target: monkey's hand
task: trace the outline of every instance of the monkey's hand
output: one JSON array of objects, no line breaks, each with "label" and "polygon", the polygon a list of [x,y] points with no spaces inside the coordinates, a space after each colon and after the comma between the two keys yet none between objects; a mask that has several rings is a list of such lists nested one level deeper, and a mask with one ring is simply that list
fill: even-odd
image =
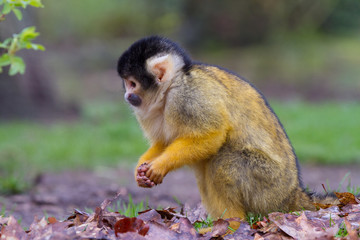
[{"label": "monkey's hand", "polygon": [[155,161],[151,163],[149,168],[146,172],[146,177],[156,184],[161,184],[164,178],[168,172],[168,171],[164,170],[166,169],[160,165],[158,161]]},{"label": "monkey's hand", "polygon": [[145,175],[148,170],[149,170],[149,165],[146,163],[142,163],[136,170],[136,180],[138,184],[138,186],[146,188],[151,188],[155,186],[156,184],[152,181]]}]

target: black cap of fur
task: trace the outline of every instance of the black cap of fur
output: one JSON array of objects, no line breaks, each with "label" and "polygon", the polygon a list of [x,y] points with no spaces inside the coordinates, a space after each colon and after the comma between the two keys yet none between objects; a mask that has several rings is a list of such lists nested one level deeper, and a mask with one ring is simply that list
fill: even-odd
[{"label": "black cap of fur", "polygon": [[171,53],[176,54],[182,58],[185,64],[183,68],[184,72],[186,72],[190,69],[191,65],[191,60],[182,48],[181,48],[175,43],[165,38],[157,36],[153,36],[151,37],[143,38],[132,44],[128,50],[123,53],[119,59],[117,69],[120,77],[125,78],[132,76],[139,82],[145,90],[155,85],[155,79],[151,74],[147,72],[145,65],[146,64],[146,60],[156,55],[163,53]]}]

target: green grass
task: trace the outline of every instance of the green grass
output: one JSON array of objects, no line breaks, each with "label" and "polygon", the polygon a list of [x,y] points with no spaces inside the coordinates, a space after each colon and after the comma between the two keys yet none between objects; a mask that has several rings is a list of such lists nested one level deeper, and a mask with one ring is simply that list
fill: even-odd
[{"label": "green grass", "polygon": [[6,206],[4,205],[2,205],[0,211],[0,217],[1,217],[5,216],[6,210]]},{"label": "green grass", "polygon": [[320,103],[292,102],[284,103],[278,103],[271,104],[285,128],[298,156],[300,161],[307,162],[333,164],[360,163],[360,105],[357,103],[346,102],[336,103],[334,102]]},{"label": "green grass", "polygon": [[0,126],[0,156],[1,162],[6,161],[19,161],[27,167],[32,166],[42,169],[48,170],[52,170],[72,168],[93,168],[94,166],[114,164],[136,158],[140,153],[146,149],[146,142],[132,114],[124,106],[106,105],[91,106],[84,113],[84,117],[81,121],[75,122],[58,122],[54,124],[44,124],[19,122],[11,123],[2,123]]},{"label": "green grass", "polygon": [[199,221],[194,222],[193,226],[198,233],[200,229],[206,228],[213,227],[214,220],[212,219],[210,215],[208,215],[206,219],[202,219]]},{"label": "green grass", "polygon": [[252,229],[256,223],[263,220],[264,216],[260,215],[262,214],[257,214],[249,213],[248,215],[247,213],[246,220],[249,224]]},{"label": "green grass", "polygon": [[139,128],[135,118],[129,110],[124,104],[117,104],[100,103],[90,105],[84,108],[82,119],[74,122],[58,122],[50,124],[37,123],[33,122],[12,122],[0,123],[0,193],[15,193],[24,189],[23,183],[29,181],[33,176],[39,172],[50,171],[57,171],[67,169],[93,169],[99,166],[128,166],[136,162],[139,155],[146,150],[147,144]]},{"label": "green grass", "polygon": [[340,226],[338,231],[334,237],[339,238],[343,238],[347,236],[348,234],[347,227],[346,229],[345,222],[343,221]]},{"label": "green grass", "polygon": [[111,212],[117,212],[127,217],[137,217],[139,212],[146,210],[144,209],[148,206],[148,202],[147,200],[144,204],[144,201],[142,201],[138,203],[134,203],[131,195],[129,193],[129,199],[127,204],[124,203],[120,201],[118,201],[112,206],[108,207],[108,210]]},{"label": "green grass", "polygon": [[[326,186],[324,190],[324,194],[328,193],[329,192],[342,192],[345,181],[347,180],[347,183],[345,188],[346,190],[344,191],[354,194],[356,197],[360,192],[360,186],[356,186],[351,183],[351,180],[350,173],[347,173],[342,179],[339,184],[336,190],[331,188],[328,180],[326,180]],[[309,190],[308,191],[309,193]]]},{"label": "green grass", "polygon": [[[0,193],[14,193],[22,191],[27,188],[32,177],[38,172],[63,170],[68,169],[93,169],[100,166],[109,166],[120,167],[133,165],[137,160],[138,156],[146,150],[147,144],[135,118],[126,105],[119,103],[100,102],[87,105],[83,111],[82,118],[77,121],[69,122],[58,122],[49,124],[30,122],[0,122]],[[302,102],[289,102],[285,103],[271,102],[272,106],[283,124],[294,146],[300,161],[307,162],[329,163],[340,164],[360,162],[360,104],[347,102],[335,103],[319,103],[313,104]]]}]

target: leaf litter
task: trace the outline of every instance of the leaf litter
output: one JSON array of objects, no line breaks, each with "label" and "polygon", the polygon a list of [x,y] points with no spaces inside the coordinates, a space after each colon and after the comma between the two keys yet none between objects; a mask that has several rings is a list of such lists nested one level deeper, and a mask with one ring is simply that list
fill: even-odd
[{"label": "leaf litter", "polygon": [[[359,239],[360,229],[360,200],[351,193],[335,193],[341,204],[323,207],[318,211],[304,211],[289,213],[283,213],[277,212],[271,213],[266,217],[250,226],[249,223],[235,218],[229,219],[219,219],[213,222],[213,226],[210,231],[202,235],[197,232],[194,226],[195,222],[201,221],[205,216],[200,206],[195,209],[182,209],[177,213],[173,207],[160,210],[150,209],[140,212],[138,216],[130,218],[123,215],[118,212],[112,212],[107,210],[110,204],[119,197],[119,193],[112,199],[107,199],[90,214],[76,209],[65,221],[59,221],[53,217],[34,218],[33,222],[26,231],[13,216],[0,216],[0,239],[11,239],[15,240],[32,239],[102,239],[106,240],[119,239],[139,240],[154,239],[166,240],[179,239],[210,239],[217,240],[226,239],[230,240],[255,239],[259,240],[272,239]],[[240,221],[240,226],[235,232],[231,232],[228,227],[231,221]]]}]

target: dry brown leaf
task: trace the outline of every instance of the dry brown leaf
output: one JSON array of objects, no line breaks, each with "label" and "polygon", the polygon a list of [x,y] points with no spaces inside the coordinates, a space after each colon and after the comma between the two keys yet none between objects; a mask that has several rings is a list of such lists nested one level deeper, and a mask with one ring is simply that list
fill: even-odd
[{"label": "dry brown leaf", "polygon": [[5,226],[4,224],[1,229],[1,239],[23,239],[27,239],[26,233],[13,216],[10,216]]},{"label": "dry brown leaf", "polygon": [[145,236],[149,230],[149,225],[145,224],[142,220],[134,217],[132,218],[126,218],[128,217],[121,219],[115,223],[114,227],[115,235],[118,236],[118,234],[130,232],[136,232],[140,235]]},{"label": "dry brown leaf", "polygon": [[66,219],[69,221],[73,220],[72,224],[74,224],[76,226],[80,225],[86,222],[89,218],[89,214],[85,212],[81,211],[77,209],[74,209],[74,213]]},{"label": "dry brown leaf", "polygon": [[146,236],[147,239],[152,239],[171,240],[180,239],[182,238],[178,238],[179,234],[178,232],[172,231],[161,223],[151,221],[150,223],[149,221],[149,227],[150,225],[149,231]]},{"label": "dry brown leaf", "polygon": [[354,194],[347,192],[340,193],[338,192],[334,192],[334,193],[339,200],[340,202],[340,207],[349,204],[360,204],[360,200],[355,197]]},{"label": "dry brown leaf", "polygon": [[191,223],[187,218],[180,218],[178,222],[171,225],[169,229],[175,232],[184,237],[184,235],[191,238],[196,238],[198,235],[194,227]]},{"label": "dry brown leaf", "polygon": [[[285,235],[279,232],[275,232],[277,233],[268,233],[264,235],[259,235],[261,234],[256,233],[254,237],[254,240],[293,240],[293,238]],[[247,238],[241,238],[244,239],[249,239]]]},{"label": "dry brown leaf", "polygon": [[167,209],[159,210],[155,210],[161,215],[162,219],[172,220],[175,217],[179,218],[183,217],[185,217],[180,214],[178,214],[175,210],[175,208],[165,208]]},{"label": "dry brown leaf", "polygon": [[[144,238],[146,237],[140,235],[137,233],[132,232],[129,232],[125,233],[119,234],[119,237],[116,237],[116,239],[123,240],[145,240],[148,238]],[[103,239],[108,239],[107,237]]]},{"label": "dry brown leaf", "polygon": [[359,239],[358,234],[358,232],[354,229],[353,228],[351,224],[347,219],[346,217],[344,220],[344,222],[346,227],[347,233],[348,231],[348,235],[350,239],[351,240],[355,240]]},{"label": "dry brown leaf", "polygon": [[[11,237],[14,239],[42,239],[46,238],[57,239],[105,239],[109,240],[122,239],[131,239],[135,240],[156,239],[168,240],[177,239],[196,239],[200,240],[217,239],[235,240],[248,239],[293,239],[312,239],[316,237],[320,239],[333,239],[343,221],[349,233],[346,239],[357,239],[360,220],[360,205],[353,202],[359,200],[349,194],[341,194],[342,202],[341,208],[334,206],[314,212],[308,211],[302,212],[300,216],[294,214],[280,213],[273,213],[269,214],[269,220],[265,219],[256,223],[257,229],[251,229],[248,223],[241,222],[240,227],[232,234],[224,235],[228,230],[228,225],[233,221],[240,222],[239,219],[228,219],[215,221],[211,232],[203,236],[196,232],[190,220],[182,214],[175,212],[174,208],[169,208],[162,210],[158,210],[150,209],[143,212],[136,218],[126,218],[120,214],[115,212],[107,212],[106,207],[113,200],[104,201],[101,207],[96,208],[94,213],[90,215],[79,210],[75,210],[74,214],[64,221],[60,222],[56,219],[52,217],[39,219],[35,218],[28,231],[25,232],[19,225],[13,217],[4,218],[0,216],[0,239],[7,239]],[[202,220],[193,215],[193,221]]]},{"label": "dry brown leaf", "polygon": [[49,217],[48,220],[49,223],[52,224],[57,223],[58,222],[56,218],[54,217]]},{"label": "dry brown leaf", "polygon": [[207,219],[208,215],[207,212],[202,204],[199,203],[195,208],[190,207],[189,205],[185,203],[180,212],[180,214],[187,217],[193,225],[196,221]]},{"label": "dry brown leaf", "polygon": [[249,224],[246,222],[242,222],[241,221],[240,226],[233,234],[231,234],[224,236],[224,239],[227,240],[237,240],[248,239],[252,239],[253,234],[257,231],[252,229],[251,229]]},{"label": "dry brown leaf", "polygon": [[39,230],[45,228],[48,224],[48,223],[45,219],[45,217],[44,217],[39,220],[36,215],[33,222],[30,226],[29,229],[30,231],[34,231]]},{"label": "dry brown leaf", "polygon": [[100,228],[103,226],[102,220],[103,210],[101,207],[96,207],[95,209],[95,213],[93,218],[95,222],[96,221],[97,223],[97,227]]},{"label": "dry brown leaf", "polygon": [[169,229],[176,232],[180,233],[180,222],[179,222],[172,224]]},{"label": "dry brown leaf", "polygon": [[211,232],[206,235],[206,236],[217,237],[221,236],[227,233],[228,232],[228,228],[230,224],[228,221],[221,219],[219,219],[213,223],[213,227]]},{"label": "dry brown leaf", "polygon": [[0,227],[9,221],[9,218],[8,217],[0,216]]},{"label": "dry brown leaf", "polygon": [[331,226],[327,226],[324,221],[316,218],[312,219],[308,219],[304,211],[299,217],[291,214],[273,213],[269,214],[269,219],[275,223],[281,230],[290,236],[296,239],[312,239],[316,238],[321,239],[325,239],[331,237],[335,235],[339,228],[337,224],[333,223]]},{"label": "dry brown leaf", "polygon": [[161,216],[157,211],[153,209],[148,209],[150,210],[144,211],[138,214],[140,215],[137,217],[145,222],[154,221],[159,221],[160,223],[161,219]]}]

